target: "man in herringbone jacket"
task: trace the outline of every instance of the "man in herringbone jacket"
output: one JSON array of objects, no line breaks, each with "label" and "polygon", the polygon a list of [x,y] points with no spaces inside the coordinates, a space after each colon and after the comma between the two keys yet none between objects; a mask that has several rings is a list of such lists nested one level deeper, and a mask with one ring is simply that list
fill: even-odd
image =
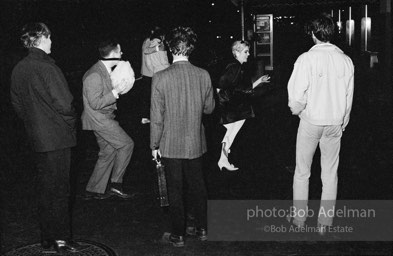
[{"label": "man in herringbone jacket", "polygon": [[[150,113],[151,121],[151,147],[153,157],[162,156],[162,160],[166,168],[169,202],[169,216],[171,224],[171,235],[163,238],[175,246],[179,247],[184,245],[185,221],[185,204],[190,205],[195,211],[196,228],[199,239],[206,240],[206,203],[207,195],[202,172],[202,156],[207,150],[205,134],[202,119],[203,114],[210,114],[214,109],[215,105],[210,77],[207,71],[191,64],[187,59],[194,48],[197,37],[191,28],[179,27],[172,30],[168,38],[169,47],[173,57],[173,64],[166,69],[153,75]],[[188,188],[192,200],[188,202],[183,202],[183,186]]]}]

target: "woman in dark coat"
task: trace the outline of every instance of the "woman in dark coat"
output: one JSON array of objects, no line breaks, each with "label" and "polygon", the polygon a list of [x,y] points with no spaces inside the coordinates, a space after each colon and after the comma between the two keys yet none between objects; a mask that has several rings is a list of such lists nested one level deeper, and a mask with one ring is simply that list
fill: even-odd
[{"label": "woman in dark coat", "polygon": [[218,87],[218,93],[221,111],[221,122],[227,130],[222,141],[222,146],[221,155],[218,164],[221,171],[224,167],[231,172],[239,169],[228,161],[228,155],[230,152],[230,148],[236,136],[246,119],[254,117],[254,113],[251,104],[250,97],[254,92],[253,88],[260,84],[269,82],[269,76],[267,75],[262,76],[253,83],[251,79],[244,70],[243,65],[247,60],[249,55],[249,43],[246,41],[235,41],[232,45],[232,52],[235,60],[227,66],[222,76],[220,77]]}]

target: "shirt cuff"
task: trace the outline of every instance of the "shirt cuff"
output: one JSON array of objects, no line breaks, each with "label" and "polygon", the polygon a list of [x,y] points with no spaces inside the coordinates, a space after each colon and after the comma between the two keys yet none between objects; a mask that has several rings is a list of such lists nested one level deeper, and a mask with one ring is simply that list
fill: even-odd
[{"label": "shirt cuff", "polygon": [[115,98],[118,99],[119,97],[119,95],[117,91],[113,89],[112,92]]}]

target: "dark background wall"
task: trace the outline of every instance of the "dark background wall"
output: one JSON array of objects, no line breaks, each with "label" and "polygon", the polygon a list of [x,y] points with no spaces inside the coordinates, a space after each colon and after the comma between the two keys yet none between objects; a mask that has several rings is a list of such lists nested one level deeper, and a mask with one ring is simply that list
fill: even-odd
[{"label": "dark background wall", "polygon": [[1,29],[3,54],[16,50],[20,47],[19,38],[19,30],[26,22],[41,21],[47,24],[52,32],[52,55],[60,65],[67,69],[74,69],[80,66],[87,66],[97,59],[95,44],[98,38],[104,34],[112,34],[120,39],[125,57],[131,60],[135,65],[139,64],[141,44],[150,27],[158,25],[168,29],[178,25],[191,26],[199,36],[201,49],[211,48],[220,48],[216,38],[216,33],[225,34],[224,38],[228,38],[228,34],[240,35],[240,19],[235,6],[228,1],[222,0],[215,1],[215,6],[210,5],[214,1],[206,0],[197,1],[187,0],[116,0],[112,1],[106,0],[6,0],[1,2]]},{"label": "dark background wall", "polygon": [[[179,25],[192,27],[198,35],[199,42],[192,56],[192,61],[199,66],[206,67],[217,56],[230,55],[230,43],[240,36],[240,16],[235,5],[225,0],[128,0],[1,0],[0,5],[0,87],[1,91],[0,104],[0,112],[7,115],[13,115],[9,102],[9,79],[13,67],[26,53],[19,40],[21,27],[28,22],[43,22],[48,25],[52,33],[52,56],[65,74],[71,90],[76,98],[80,98],[81,88],[81,78],[84,72],[97,60],[98,56],[96,45],[100,37],[110,34],[115,36],[120,40],[124,59],[130,61],[137,76],[139,77],[141,57],[141,44],[152,26],[158,25],[168,30]],[[219,40],[216,35],[220,35]]]}]

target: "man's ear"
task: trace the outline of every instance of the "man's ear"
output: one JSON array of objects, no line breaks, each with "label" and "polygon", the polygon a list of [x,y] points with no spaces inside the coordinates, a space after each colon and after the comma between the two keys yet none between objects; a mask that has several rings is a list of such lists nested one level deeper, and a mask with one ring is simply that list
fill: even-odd
[{"label": "man's ear", "polygon": [[42,38],[45,36],[42,36],[38,38],[34,43],[34,47],[39,47],[41,45],[42,41]]}]

